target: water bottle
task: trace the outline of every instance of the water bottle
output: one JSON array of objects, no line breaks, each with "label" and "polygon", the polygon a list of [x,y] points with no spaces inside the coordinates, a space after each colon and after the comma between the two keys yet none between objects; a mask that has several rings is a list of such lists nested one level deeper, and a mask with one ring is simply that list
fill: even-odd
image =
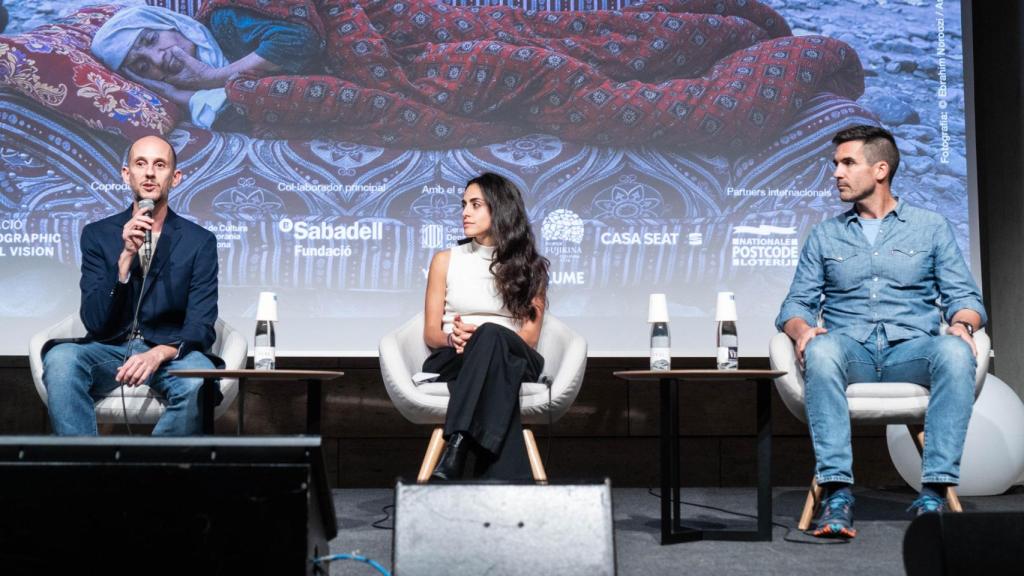
[{"label": "water bottle", "polygon": [[276,362],[275,322],[268,320],[257,320],[254,341],[254,368],[260,370],[274,370]]},{"label": "water bottle", "polygon": [[671,369],[671,348],[669,328],[667,322],[651,322],[650,349],[650,370],[665,371]]},{"label": "water bottle", "polygon": [[650,370],[666,371],[671,369],[671,348],[668,324],[668,310],[666,294],[658,293],[649,295],[648,322],[651,326],[650,339]]},{"label": "water bottle", "polygon": [[254,367],[259,370],[271,370],[275,368],[276,362],[276,342],[277,298],[274,292],[260,292],[257,310],[254,343]]},{"label": "water bottle", "polygon": [[736,323],[737,317],[735,297],[734,292],[719,292],[717,298],[716,313],[715,317],[717,324],[717,368],[721,370],[738,370],[738,337]]},{"label": "water bottle", "polygon": [[720,370],[734,370],[738,369],[738,335],[735,321],[717,321],[717,368]]}]

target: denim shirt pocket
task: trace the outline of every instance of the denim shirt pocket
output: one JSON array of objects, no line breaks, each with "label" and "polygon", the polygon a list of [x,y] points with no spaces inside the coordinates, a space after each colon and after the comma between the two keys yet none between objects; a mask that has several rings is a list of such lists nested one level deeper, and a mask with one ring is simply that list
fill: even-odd
[{"label": "denim shirt pocket", "polygon": [[890,250],[889,267],[888,274],[901,285],[906,286],[918,284],[924,281],[930,274],[932,263],[931,252],[927,249],[922,249],[911,246],[894,247]]},{"label": "denim shirt pocket", "polygon": [[864,264],[865,259],[863,255],[855,252],[824,254],[824,263],[826,284],[845,291],[862,282],[866,272]]}]

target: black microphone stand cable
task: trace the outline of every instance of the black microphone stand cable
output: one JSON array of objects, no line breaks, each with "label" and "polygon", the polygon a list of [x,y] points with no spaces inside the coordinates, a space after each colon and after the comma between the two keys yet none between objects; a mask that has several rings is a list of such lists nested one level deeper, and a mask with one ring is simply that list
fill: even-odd
[{"label": "black microphone stand cable", "polygon": [[[131,327],[129,333],[129,339],[122,360],[122,367],[131,354],[132,346],[137,336],[141,339],[141,334],[138,334],[138,319],[141,307],[141,303],[150,266],[151,260],[151,248],[146,249],[147,259],[145,264],[140,257],[140,267],[142,270],[142,281],[140,287],[138,300],[136,304]],[[134,436],[129,421],[125,395],[125,386],[122,382],[119,387],[122,406],[122,416],[129,436]]]}]

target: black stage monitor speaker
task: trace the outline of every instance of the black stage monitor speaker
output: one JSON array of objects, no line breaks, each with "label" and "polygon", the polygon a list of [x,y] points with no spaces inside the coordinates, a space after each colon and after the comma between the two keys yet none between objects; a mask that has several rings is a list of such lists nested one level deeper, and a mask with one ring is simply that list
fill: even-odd
[{"label": "black stage monitor speaker", "polygon": [[469,484],[397,484],[395,495],[395,523],[393,539],[393,564],[395,576],[440,575],[453,576],[489,574],[536,576],[543,574],[594,576],[615,574],[615,554],[610,484],[607,480],[602,484],[553,485]]},{"label": "black stage monitor speaker", "polygon": [[915,519],[906,530],[903,546],[904,567],[908,576],[964,576],[980,574],[1020,574],[1024,563],[1024,512],[966,512],[962,513],[925,514]]},{"label": "black stage monitor speaker", "polygon": [[327,541],[336,535],[337,525],[318,437],[266,438],[234,438],[212,437],[172,439],[139,437],[62,438],[40,437],[0,437],[0,574],[96,573],[111,574],[311,574],[313,557],[328,553]]}]

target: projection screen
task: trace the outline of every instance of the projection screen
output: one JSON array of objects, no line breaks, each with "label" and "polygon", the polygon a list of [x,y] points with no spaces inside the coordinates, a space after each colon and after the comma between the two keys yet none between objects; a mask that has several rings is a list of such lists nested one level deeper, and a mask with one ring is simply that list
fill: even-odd
[{"label": "projection screen", "polygon": [[[510,177],[523,193],[540,250],[551,262],[550,312],[587,337],[592,356],[644,356],[648,354],[647,294],[667,293],[674,355],[713,356],[716,291],[736,292],[741,358],[764,355],[803,240],[813,225],[844,210],[832,183],[831,137],[855,124],[880,124],[894,131],[903,157],[893,188],[901,199],[942,213],[954,225],[962,251],[980,279],[971,142],[968,137],[963,20],[960,3],[931,0],[663,1],[439,2],[309,2],[326,44],[311,71],[229,81],[224,109],[211,128],[201,128],[187,111],[98,64],[88,52],[92,32],[116,10],[61,4],[62,18],[38,12],[38,2],[5,2],[27,27],[0,35],[0,322],[0,354],[25,355],[30,335],[79,310],[79,237],[85,224],[126,209],[131,197],[119,174],[129,142],[137,135],[164,131],[176,149],[184,181],[170,193],[170,207],[218,236],[221,318],[251,335],[259,291],[275,291],[279,300],[278,350],[283,355],[375,356],[379,338],[421,311],[430,257],[461,240],[460,199],[466,180],[489,170]],[[173,9],[194,15],[200,2],[172,2]]]}]

